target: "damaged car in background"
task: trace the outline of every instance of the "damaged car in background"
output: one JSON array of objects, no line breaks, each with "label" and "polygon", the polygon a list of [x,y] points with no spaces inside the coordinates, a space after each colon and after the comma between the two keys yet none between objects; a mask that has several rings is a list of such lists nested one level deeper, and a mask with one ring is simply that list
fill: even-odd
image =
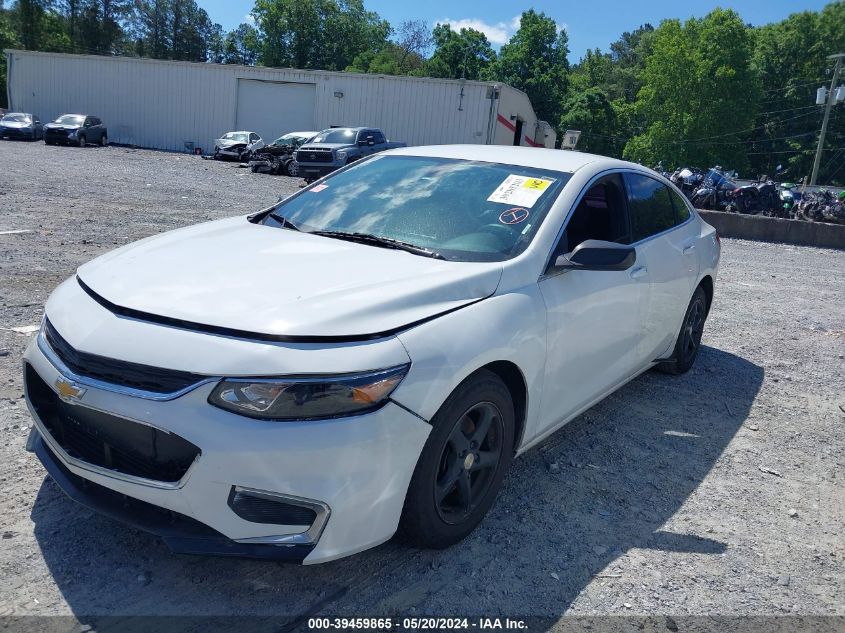
[{"label": "damaged car in background", "polygon": [[[676,375],[691,369],[699,352],[720,256],[719,238],[671,182],[641,165],[584,153],[517,147],[458,145],[397,149],[356,162],[258,213],[189,226],[126,245],[85,264],[49,296],[41,329],[24,353],[24,394],[35,424],[27,443],[62,490],[87,507],[158,535],[177,552],[272,558],[309,564],[324,562],[372,548],[398,533],[417,547],[444,548],[468,536],[492,507],[511,461],[610,393],[654,366]],[[694,380],[676,386],[681,399]],[[87,522],[93,540],[100,522]]]},{"label": "damaged car in background", "polygon": [[48,145],[63,144],[68,145],[72,144],[83,148],[86,144],[97,144],[104,147],[108,145],[108,129],[101,119],[95,116],[76,114],[64,114],[52,122],[45,125],[43,135],[44,142]]},{"label": "damaged car in background", "polygon": [[301,131],[299,132],[291,132],[278,138],[270,144],[259,150],[254,151],[249,162],[250,169],[254,173],[267,173],[277,175],[298,176],[298,166],[293,157],[294,151],[319,133],[315,131]]},{"label": "damaged car in background", "polygon": [[294,155],[298,168],[298,175],[302,177],[309,183],[344,166],[363,158],[388,149],[406,147],[405,143],[388,141],[381,129],[360,127],[342,127],[323,130],[315,137],[298,149]]},{"label": "damaged car in background", "polygon": [[264,147],[265,143],[257,133],[248,131],[235,131],[226,133],[214,141],[213,159],[227,159],[241,161],[247,160],[252,152]]},{"label": "damaged car in background", "polygon": [[0,138],[33,140],[37,140],[43,138],[43,126],[38,117],[30,113],[11,112],[4,115],[0,119]]}]

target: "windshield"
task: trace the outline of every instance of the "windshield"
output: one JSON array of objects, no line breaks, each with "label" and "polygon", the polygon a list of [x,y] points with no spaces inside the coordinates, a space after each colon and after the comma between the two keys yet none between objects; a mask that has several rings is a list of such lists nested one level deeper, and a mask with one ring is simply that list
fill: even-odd
[{"label": "windshield", "polygon": [[735,188],[735,184],[721,171],[716,169],[710,169],[707,173],[705,180],[714,188],[732,189]]},{"label": "windshield", "polygon": [[27,123],[31,121],[31,115],[22,113],[9,113],[4,116],[0,120],[7,122],[14,122]]},{"label": "windshield", "polygon": [[[348,233],[364,233],[409,243],[438,253],[447,259],[458,261],[499,261],[511,258],[524,250],[535,234],[552,203],[571,176],[567,173],[495,163],[412,156],[377,156],[337,173],[289,198],[275,207],[275,216],[284,218],[302,231],[338,231]],[[267,215],[262,221],[268,225],[281,226],[281,222]]]},{"label": "windshield", "polygon": [[67,125],[81,125],[84,123],[85,117],[81,115],[61,115],[56,121],[56,123]]},{"label": "windshield", "polygon": [[357,131],[346,129],[331,129],[322,132],[312,139],[311,143],[320,144],[320,143],[337,144],[355,144]]},{"label": "windshield", "polygon": [[289,133],[282,136],[273,141],[272,145],[291,145],[295,144],[300,143],[306,138],[299,135]]},{"label": "windshield", "polygon": [[240,132],[230,132],[223,135],[222,139],[227,140],[232,140],[240,142],[247,142],[248,138],[248,134]]}]

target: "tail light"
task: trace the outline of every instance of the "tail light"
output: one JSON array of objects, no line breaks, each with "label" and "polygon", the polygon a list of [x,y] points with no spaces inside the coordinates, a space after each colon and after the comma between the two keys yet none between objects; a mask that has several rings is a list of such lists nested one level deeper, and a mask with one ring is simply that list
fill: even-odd
[{"label": "tail light", "polygon": [[717,247],[721,248],[721,240],[718,232],[717,230],[714,234],[715,241],[717,245]]}]

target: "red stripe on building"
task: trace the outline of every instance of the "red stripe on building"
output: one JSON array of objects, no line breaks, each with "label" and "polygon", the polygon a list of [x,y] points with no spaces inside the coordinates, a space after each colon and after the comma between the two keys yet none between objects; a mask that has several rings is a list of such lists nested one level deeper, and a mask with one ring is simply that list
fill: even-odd
[{"label": "red stripe on building", "polygon": [[[514,125],[507,119],[500,114],[497,114],[497,118],[498,122],[504,125],[508,129],[512,132],[516,132],[516,126]],[[526,135],[524,139],[527,144],[533,147],[543,147],[543,145],[535,142]]]},{"label": "red stripe on building", "polygon": [[501,114],[497,114],[497,118],[498,122],[502,124],[511,131],[514,132],[516,131],[516,127],[507,119],[502,116]]}]

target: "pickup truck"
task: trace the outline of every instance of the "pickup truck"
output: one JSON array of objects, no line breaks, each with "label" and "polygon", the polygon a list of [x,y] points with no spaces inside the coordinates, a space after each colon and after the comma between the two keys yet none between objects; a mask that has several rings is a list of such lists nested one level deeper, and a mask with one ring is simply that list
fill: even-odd
[{"label": "pickup truck", "polygon": [[295,153],[295,160],[298,165],[298,172],[307,182],[311,182],[356,160],[384,150],[401,147],[405,147],[405,143],[387,141],[381,129],[360,127],[345,127],[343,128],[330,128],[321,132],[308,143],[300,147]]}]

